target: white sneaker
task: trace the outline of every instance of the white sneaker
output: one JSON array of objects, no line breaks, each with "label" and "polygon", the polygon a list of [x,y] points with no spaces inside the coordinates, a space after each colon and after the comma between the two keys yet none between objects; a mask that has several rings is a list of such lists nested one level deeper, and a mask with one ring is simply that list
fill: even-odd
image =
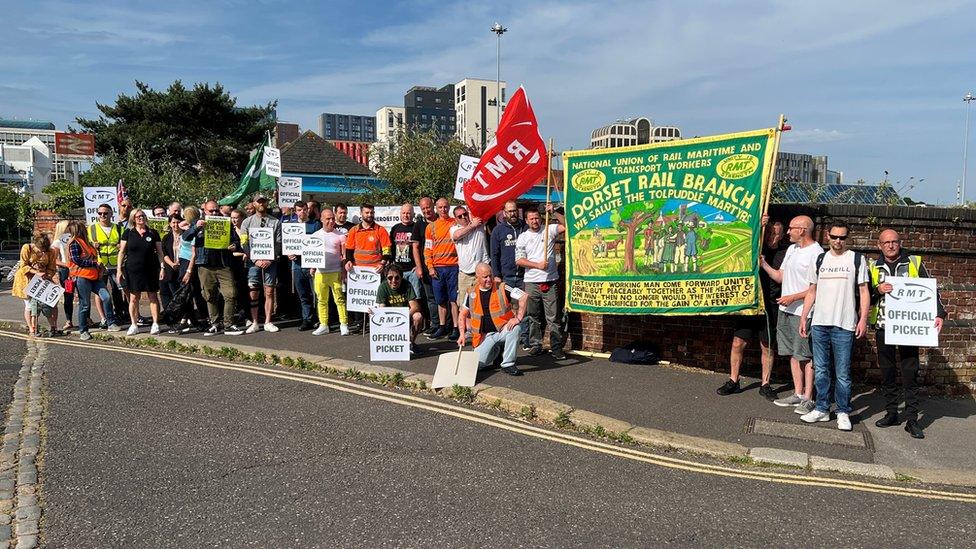
[{"label": "white sneaker", "polygon": [[265,323],[263,327],[264,331],[274,333],[279,331],[280,329],[272,323],[268,322],[269,323]]},{"label": "white sneaker", "polygon": [[852,431],[852,425],[850,419],[849,414],[845,413],[837,413],[837,426],[839,430],[846,431]]},{"label": "white sneaker", "polygon": [[158,324],[159,323],[153,323],[150,330],[150,335],[158,335],[160,332],[160,328]]},{"label": "white sneaker", "polygon": [[139,333],[139,327],[135,324],[131,324],[126,333],[127,336],[133,336]]},{"label": "white sneaker", "polygon": [[829,421],[830,417],[829,412],[822,412],[815,409],[814,410],[800,417],[801,421],[808,423],[823,422]]},{"label": "white sneaker", "polygon": [[247,328],[245,332],[247,334],[253,334],[259,331],[260,327],[257,323],[252,322]]},{"label": "white sneaker", "polygon": [[343,336],[349,335],[349,328],[347,324],[340,324],[340,334]]},{"label": "white sneaker", "polygon": [[246,320],[245,324],[245,328],[250,328],[253,323],[253,321],[251,320]]},{"label": "white sneaker", "polygon": [[329,329],[328,325],[322,324],[324,325],[321,325],[312,332],[312,335],[317,336],[318,336],[329,333]]}]

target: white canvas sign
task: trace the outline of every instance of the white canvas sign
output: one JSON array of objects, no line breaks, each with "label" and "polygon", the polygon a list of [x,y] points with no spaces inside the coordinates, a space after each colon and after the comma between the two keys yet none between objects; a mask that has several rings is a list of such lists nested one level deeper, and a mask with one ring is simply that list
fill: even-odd
[{"label": "white canvas sign", "polygon": [[306,235],[305,222],[285,222],[281,224],[282,242],[282,255],[303,255],[303,240]]},{"label": "white canvas sign", "polygon": [[97,209],[99,205],[105,203],[112,207],[112,222],[114,223],[119,211],[115,187],[84,187],[83,192],[86,219],[86,223],[90,225],[98,221]]},{"label": "white canvas sign", "polygon": [[463,185],[471,178],[480,159],[476,157],[461,155],[459,161],[456,181],[454,193],[454,198],[460,200],[464,200]]},{"label": "white canvas sign", "polygon": [[374,308],[370,320],[370,361],[410,361],[409,349],[410,339],[410,317],[409,308],[403,307],[381,308]]},{"label": "white canvas sign", "polygon": [[321,231],[308,235],[304,235],[301,242],[302,268],[326,268],[325,245],[325,240]]},{"label": "white canvas sign", "polygon": [[[401,206],[376,206],[374,209],[374,219],[375,223],[385,228],[389,232],[393,226],[400,222],[400,212]],[[358,224],[361,220],[359,207],[349,206],[347,219],[352,222]]]},{"label": "white canvas sign", "polygon": [[56,307],[64,292],[63,288],[59,285],[45,279],[40,276],[35,274],[28,283],[24,293],[29,296],[51,307]]},{"label": "white canvas sign", "polygon": [[354,267],[352,271],[348,273],[346,286],[347,290],[346,300],[347,310],[357,312],[367,312],[376,306],[376,297],[380,281],[380,276],[375,270],[364,267]]},{"label": "white canvas sign", "polygon": [[250,228],[248,231],[248,241],[250,248],[249,258],[253,261],[266,260],[275,260],[274,231],[272,228],[264,227],[266,228]]},{"label": "white canvas sign", "polygon": [[937,284],[934,278],[886,277],[883,282],[892,284],[893,290],[885,296],[884,311],[885,343],[889,345],[899,345],[925,347],[938,347],[938,333],[934,326],[937,313]]},{"label": "white canvas sign", "polygon": [[279,177],[278,184],[278,203],[279,207],[284,207],[293,208],[295,203],[302,200],[302,177],[286,176],[288,177]]},{"label": "white canvas sign", "polygon": [[280,149],[269,147],[264,147],[263,162],[265,169],[267,175],[273,177],[281,177],[281,172]]}]

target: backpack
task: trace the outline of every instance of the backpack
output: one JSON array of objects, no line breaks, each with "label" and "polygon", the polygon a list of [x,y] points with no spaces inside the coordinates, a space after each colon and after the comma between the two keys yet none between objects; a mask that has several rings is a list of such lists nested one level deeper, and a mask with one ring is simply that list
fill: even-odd
[{"label": "backpack", "polygon": [[624,346],[615,348],[611,353],[609,360],[612,362],[628,364],[657,364],[660,360],[659,354],[656,345],[638,340],[636,340]]},{"label": "backpack", "polygon": [[[855,273],[853,285],[855,309],[859,317],[860,305],[860,292],[857,290],[859,285],[857,281],[860,268],[863,261],[863,254],[854,251],[854,269]],[[825,256],[829,251],[819,255],[816,261],[816,266],[815,273],[819,279],[819,271]]]}]

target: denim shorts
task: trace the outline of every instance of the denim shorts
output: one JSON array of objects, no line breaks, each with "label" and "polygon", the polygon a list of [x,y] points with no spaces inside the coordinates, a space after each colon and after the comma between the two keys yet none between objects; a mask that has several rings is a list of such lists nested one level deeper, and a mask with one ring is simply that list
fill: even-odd
[{"label": "denim shorts", "polygon": [[438,277],[431,281],[434,297],[437,304],[444,305],[457,300],[458,290],[458,274],[459,270],[457,266],[451,266],[447,267],[434,267]]},{"label": "denim shorts", "polygon": [[813,356],[809,334],[810,320],[808,317],[805,321],[808,329],[808,337],[804,338],[799,335],[799,324],[801,320],[799,316],[786,313],[779,310],[776,330],[777,336],[776,340],[779,356],[790,356],[801,361],[805,361],[810,360]]},{"label": "denim shorts", "polygon": [[265,269],[258,268],[252,261],[249,265],[247,276],[248,284],[249,288],[254,289],[261,287],[262,285],[266,287],[274,287],[277,282],[277,264],[273,260],[270,265]]}]

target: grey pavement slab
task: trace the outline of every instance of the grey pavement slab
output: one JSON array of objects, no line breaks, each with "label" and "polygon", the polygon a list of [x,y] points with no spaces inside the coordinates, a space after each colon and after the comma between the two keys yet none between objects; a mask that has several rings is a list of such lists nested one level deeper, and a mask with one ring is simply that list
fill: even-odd
[{"label": "grey pavement slab", "polygon": [[843,460],[839,460],[817,456],[810,456],[809,463],[811,469],[815,471],[831,471],[855,475],[873,477],[894,480],[896,477],[895,471],[890,467],[886,465],[868,464]]},{"label": "grey pavement slab", "polygon": [[755,447],[749,450],[749,456],[757,462],[762,463],[788,466],[800,468],[806,468],[809,461],[809,457],[806,453],[787,450],[779,448]]},{"label": "grey pavement slab", "polygon": [[869,448],[870,439],[864,431],[842,431],[836,428],[833,423],[826,423],[822,425],[809,425],[804,423],[775,421],[763,419],[757,419],[752,423],[751,431],[756,434],[787,438],[792,439],[847,446],[859,448]]}]

